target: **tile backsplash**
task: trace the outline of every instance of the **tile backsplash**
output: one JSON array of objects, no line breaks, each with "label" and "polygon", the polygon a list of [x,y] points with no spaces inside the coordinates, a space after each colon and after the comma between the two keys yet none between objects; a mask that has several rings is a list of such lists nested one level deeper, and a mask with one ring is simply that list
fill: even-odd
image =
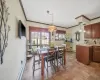
[{"label": "tile backsplash", "polygon": [[100,44],[100,39],[85,39],[84,42],[86,44],[94,45],[95,44]]}]

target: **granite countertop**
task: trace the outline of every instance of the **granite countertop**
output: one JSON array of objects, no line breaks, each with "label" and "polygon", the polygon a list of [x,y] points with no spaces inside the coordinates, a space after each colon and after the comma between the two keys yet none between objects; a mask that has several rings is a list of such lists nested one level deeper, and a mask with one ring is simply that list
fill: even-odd
[{"label": "granite countertop", "polygon": [[91,46],[93,45],[83,44],[79,44],[77,45],[84,46]]}]

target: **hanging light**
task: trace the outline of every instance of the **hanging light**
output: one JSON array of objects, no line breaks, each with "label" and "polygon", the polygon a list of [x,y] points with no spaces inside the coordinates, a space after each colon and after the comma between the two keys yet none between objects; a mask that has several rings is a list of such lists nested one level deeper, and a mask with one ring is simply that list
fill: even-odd
[{"label": "hanging light", "polygon": [[57,27],[52,25],[48,27],[48,31],[51,32],[57,31],[55,30],[58,28],[55,28]]},{"label": "hanging light", "polygon": [[48,14],[52,16],[52,24],[48,27],[48,31],[51,32],[53,32],[57,30],[56,26],[53,25],[53,14],[54,13],[50,14],[50,11],[47,11]]}]

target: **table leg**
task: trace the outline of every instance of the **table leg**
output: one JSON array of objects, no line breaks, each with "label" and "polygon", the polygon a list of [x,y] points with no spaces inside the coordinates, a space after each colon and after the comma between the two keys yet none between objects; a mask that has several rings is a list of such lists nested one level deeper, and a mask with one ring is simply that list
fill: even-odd
[{"label": "table leg", "polygon": [[41,78],[42,76],[41,80],[44,80],[44,55],[42,55],[41,58]]},{"label": "table leg", "polygon": [[66,65],[66,51],[64,49],[64,65]]}]

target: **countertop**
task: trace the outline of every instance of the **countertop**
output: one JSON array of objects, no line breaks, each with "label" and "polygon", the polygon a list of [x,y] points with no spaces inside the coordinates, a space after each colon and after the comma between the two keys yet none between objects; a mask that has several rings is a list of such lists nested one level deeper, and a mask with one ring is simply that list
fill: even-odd
[{"label": "countertop", "polygon": [[93,46],[100,46],[100,44],[95,44],[91,45],[87,44],[79,44],[77,45],[84,46],[90,47]]}]

